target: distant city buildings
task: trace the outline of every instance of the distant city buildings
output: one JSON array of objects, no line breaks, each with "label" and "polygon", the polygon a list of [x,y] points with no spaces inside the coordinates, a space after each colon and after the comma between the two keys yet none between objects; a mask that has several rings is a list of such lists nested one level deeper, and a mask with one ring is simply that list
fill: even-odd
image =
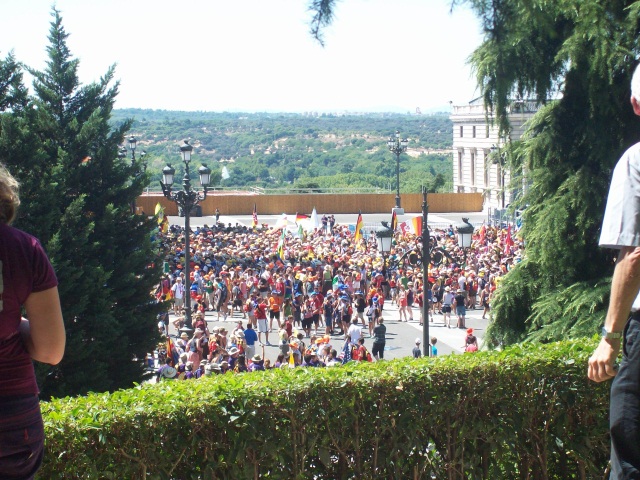
[{"label": "distant city buildings", "polygon": [[504,164],[504,154],[501,150],[508,142],[520,139],[525,130],[527,121],[531,119],[537,110],[537,103],[528,101],[513,101],[509,113],[509,120],[511,127],[508,138],[498,138],[498,126],[494,124],[492,114],[486,115],[482,98],[478,98],[465,105],[453,106],[450,118],[453,123],[453,191],[460,193],[479,192],[484,195],[484,208],[501,209],[509,205],[518,191],[525,192],[527,183],[523,180],[521,186],[512,185],[510,173]]}]

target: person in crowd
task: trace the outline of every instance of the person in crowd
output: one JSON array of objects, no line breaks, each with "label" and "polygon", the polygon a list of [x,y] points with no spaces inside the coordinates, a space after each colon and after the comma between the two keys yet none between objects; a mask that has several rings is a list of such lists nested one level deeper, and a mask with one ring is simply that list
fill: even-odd
[{"label": "person in crowd", "polygon": [[40,243],[36,238],[12,226],[20,206],[19,183],[9,172],[5,166],[0,164],[0,287],[0,367],[2,382],[0,389],[0,478],[32,478],[40,467],[44,452],[44,433],[33,361],[54,365],[60,363],[65,352],[66,336],[58,292],[58,281],[50,261]]},{"label": "person in crowd", "polygon": [[376,321],[377,324],[373,331],[374,341],[373,340],[372,353],[373,357],[377,360],[380,360],[384,358],[384,350],[386,343],[386,327],[384,324],[384,319],[380,315]]},{"label": "person in crowd", "polygon": [[490,302],[491,292],[490,288],[491,286],[489,282],[487,282],[481,292],[480,297],[480,303],[483,308],[483,313],[481,319],[485,319],[487,314],[490,312]]},{"label": "person in crowd", "polygon": [[406,307],[405,311],[409,321],[413,322],[413,306],[415,299],[414,284],[410,280],[407,284],[406,293]]},{"label": "person in crowd", "polygon": [[156,373],[156,382],[167,379],[167,380],[176,378],[177,372],[176,368],[172,367],[169,362],[169,358],[165,357],[164,361],[159,367]]},{"label": "person in crowd", "polygon": [[269,318],[269,331],[273,331],[273,320],[276,319],[278,329],[282,328],[281,327],[281,315],[280,313],[282,305],[282,299],[279,291],[273,290],[270,294],[268,298]]},{"label": "person in crowd", "polygon": [[354,318],[347,332],[347,334],[351,339],[351,340],[355,345],[358,341],[362,336],[362,330],[360,326],[358,324],[358,319]]},{"label": "person in crowd", "polygon": [[458,289],[454,297],[454,300],[452,306],[455,310],[457,318],[457,328],[466,328],[465,324],[466,312],[466,300],[465,291],[461,289]]},{"label": "person in crowd", "polygon": [[436,346],[437,342],[437,338],[434,336],[432,336],[430,340],[431,350],[431,355],[432,357],[436,357],[438,354],[438,350]]},{"label": "person in crowd", "polygon": [[451,328],[451,318],[452,306],[454,301],[455,295],[451,292],[451,288],[452,287],[448,286],[444,288],[445,292],[443,298],[442,309],[443,319],[444,323],[447,328]]},{"label": "person in crowd", "polygon": [[414,358],[419,358],[422,356],[421,347],[421,339],[416,337],[415,341],[415,345],[413,349],[412,350],[412,354]]},{"label": "person in crowd", "polygon": [[260,345],[263,345],[262,338],[262,334],[266,335],[264,344],[271,345],[269,342],[269,330],[267,320],[267,311],[268,307],[262,298],[256,306],[254,310],[255,317],[258,325],[258,340]]},{"label": "person in crowd", "polygon": [[243,331],[244,337],[244,341],[245,345],[244,348],[245,354],[247,358],[252,358],[255,354],[255,345],[258,340],[258,336],[254,329],[253,330],[253,325],[249,322],[247,325],[247,329]]},{"label": "person in crowd", "polygon": [[249,371],[250,371],[246,364],[246,356],[242,354],[237,356],[237,358],[233,367],[233,372],[236,373],[243,373]]},{"label": "person in crowd", "polygon": [[174,313],[177,317],[182,310],[184,304],[185,288],[182,282],[182,277],[178,276],[175,280],[175,282],[171,288],[172,295],[173,299],[174,309]]},{"label": "person in crowd", "polygon": [[365,346],[365,339],[361,336],[355,346],[355,350],[352,354],[352,359],[356,361],[368,362],[373,361],[373,358]]},{"label": "person in crowd", "polygon": [[474,334],[474,332],[473,328],[468,328],[467,331],[467,335],[466,335],[464,348],[465,352],[474,352],[478,351],[478,345],[477,338]]},{"label": "person in crowd", "polygon": [[203,337],[204,331],[200,329],[196,329],[194,332],[194,336],[190,339],[187,345],[187,357],[188,361],[192,363],[192,365],[199,365],[202,359],[203,351]]}]

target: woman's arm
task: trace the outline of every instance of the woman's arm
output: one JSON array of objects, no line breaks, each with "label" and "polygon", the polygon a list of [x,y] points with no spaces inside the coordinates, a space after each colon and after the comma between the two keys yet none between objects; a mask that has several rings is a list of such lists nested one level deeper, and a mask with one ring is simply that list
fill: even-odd
[{"label": "woman's arm", "polygon": [[32,292],[25,302],[25,306],[28,319],[23,319],[20,328],[23,340],[32,358],[37,361],[54,365],[58,364],[63,358],[66,342],[66,338],[58,291],[56,287],[39,292]]}]

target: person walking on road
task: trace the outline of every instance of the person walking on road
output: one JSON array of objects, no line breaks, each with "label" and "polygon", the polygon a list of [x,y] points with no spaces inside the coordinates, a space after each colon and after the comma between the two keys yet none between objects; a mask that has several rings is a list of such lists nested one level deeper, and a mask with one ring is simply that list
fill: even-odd
[{"label": "person walking on road", "polygon": [[384,359],[384,350],[386,342],[386,326],[383,324],[384,320],[381,316],[377,318],[377,324],[373,330],[374,339],[371,353],[373,357],[377,360]]}]

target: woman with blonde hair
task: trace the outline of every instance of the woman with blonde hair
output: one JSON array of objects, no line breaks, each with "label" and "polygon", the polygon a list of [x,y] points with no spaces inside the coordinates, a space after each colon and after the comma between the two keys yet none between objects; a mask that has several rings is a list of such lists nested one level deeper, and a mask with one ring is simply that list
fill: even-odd
[{"label": "woman with blonde hair", "polygon": [[[20,203],[18,192],[19,183],[4,166],[0,164],[0,405],[0,478],[33,478],[42,461],[44,446],[44,432],[38,397],[39,392],[35,376],[32,360],[55,365],[62,360],[65,347],[65,333],[55,273],[47,256],[36,238],[11,226]],[[28,318],[22,318],[23,306]]]}]

